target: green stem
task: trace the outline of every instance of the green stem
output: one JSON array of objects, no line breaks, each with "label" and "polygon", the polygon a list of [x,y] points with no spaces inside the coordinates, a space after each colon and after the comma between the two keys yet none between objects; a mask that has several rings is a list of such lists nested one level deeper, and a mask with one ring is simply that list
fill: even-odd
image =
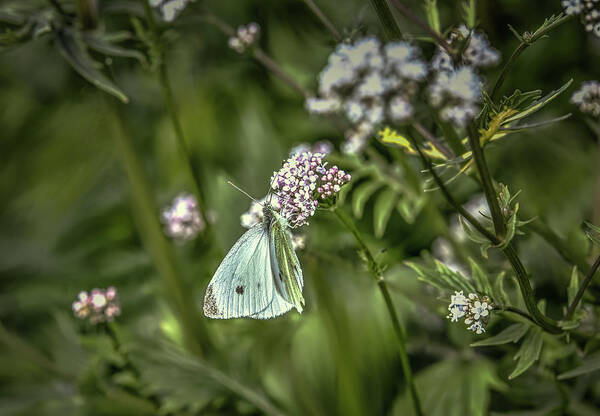
[{"label": "green stem", "polygon": [[540,30],[536,30],[533,34],[526,33],[520,37],[521,40],[519,44],[512,53],[502,70],[492,88],[490,94],[491,99],[495,100],[506,77],[511,70],[515,62],[524,51],[536,41],[546,36],[548,32],[557,27],[566,21],[572,16],[569,15],[565,15],[555,21],[555,22]]},{"label": "green stem", "polygon": [[412,401],[415,412],[419,416],[423,415],[421,405],[413,378],[406,347],[406,335],[403,327],[399,319],[386,282],[383,275],[381,267],[375,259],[349,215],[341,209],[333,208],[333,212],[344,225],[353,235],[363,254],[370,272],[377,283],[384,300],[398,341],[400,358],[405,378]]},{"label": "green stem", "polygon": [[[517,278],[522,296],[529,312],[538,325],[545,330],[551,333],[560,333],[562,331],[553,320],[547,317],[541,312],[537,306],[527,272],[525,268],[520,260],[512,243],[509,243],[502,251],[511,264]],[[502,241],[493,233],[486,228],[478,221],[455,200],[448,190],[443,181],[437,174],[428,158],[424,155],[417,141],[411,135],[409,137],[420,156],[426,169],[430,171],[434,180],[442,192],[447,201],[453,206],[455,210],[467,220],[478,231],[492,242],[496,246],[501,245]]]},{"label": "green stem", "polygon": [[342,37],[338,30],[337,30],[333,24],[322,11],[313,0],[303,0],[304,2],[311,10],[317,17],[321,22],[329,31],[332,35],[336,42],[342,41]]},{"label": "green stem", "polygon": [[479,140],[479,136],[473,121],[467,126],[468,134],[468,140],[472,153],[481,181],[484,192],[490,211],[496,235],[501,239],[506,235],[506,227],[492,179],[486,161],[484,152]]},{"label": "green stem", "polygon": [[183,334],[184,343],[191,352],[197,355],[202,355],[202,345],[210,345],[202,321],[198,320],[198,313],[190,293],[185,287],[184,281],[176,264],[172,250],[164,235],[159,219],[158,209],[151,191],[151,186],[135,149],[134,143],[122,117],[119,107],[110,97],[106,97],[107,104],[112,111],[118,130],[115,135],[117,150],[131,186],[132,201],[135,214],[134,216],[143,242],[148,250],[166,289],[176,316],[179,320]]},{"label": "green stem", "polygon": [[206,226],[207,231],[211,229],[210,223],[207,219],[206,214],[206,207],[203,196],[200,173],[194,167],[193,159],[186,142],[182,126],[179,118],[174,96],[171,85],[169,81],[168,70],[164,59],[164,55],[160,38],[160,32],[148,0],[142,0],[144,7],[147,22],[150,29],[152,39],[155,49],[159,52],[158,62],[158,77],[165,106],[171,120],[177,142],[177,146],[188,174],[192,180],[194,191],[197,201],[200,214]]},{"label": "green stem", "polygon": [[455,52],[445,39],[437,32],[433,29],[423,20],[413,12],[412,8],[406,5],[400,0],[391,0],[394,5],[403,15],[425,31],[438,43],[438,45],[445,49],[450,56],[454,56]]},{"label": "green stem", "polygon": [[599,255],[585,277],[571,304],[568,308],[566,316],[567,320],[571,319],[575,310],[577,306],[581,300],[585,291],[591,282],[593,277],[600,266],[600,255]]},{"label": "green stem", "polygon": [[[312,94],[297,83],[295,79],[286,72],[282,67],[263,51],[260,47],[256,45],[252,47],[252,54],[253,58],[263,65],[267,69],[296,92],[305,98],[310,97]],[[214,14],[207,10],[203,10],[203,20],[217,28],[224,34],[228,36],[235,36],[236,33],[234,28]]]},{"label": "green stem", "polygon": [[496,306],[498,307],[494,307],[494,309],[499,311],[506,312],[510,312],[518,315],[526,319],[532,323],[537,325],[537,323],[530,314],[518,308],[510,306]]},{"label": "green stem", "polygon": [[402,33],[396,20],[390,8],[387,0],[370,0],[370,4],[375,11],[377,15],[381,25],[383,28],[385,35],[388,40],[398,40],[402,38]]}]

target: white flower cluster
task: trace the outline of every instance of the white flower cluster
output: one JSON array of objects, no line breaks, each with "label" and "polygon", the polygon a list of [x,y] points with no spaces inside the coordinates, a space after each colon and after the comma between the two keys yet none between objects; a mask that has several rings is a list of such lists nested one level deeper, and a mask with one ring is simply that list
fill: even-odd
[{"label": "white flower cluster", "polygon": [[89,320],[90,323],[95,324],[102,322],[112,321],[116,316],[120,315],[121,310],[116,289],[112,287],[105,289],[94,289],[89,293],[85,291],[80,292],[76,301],[73,302],[72,307],[74,314],[77,318]]},{"label": "white flower cluster", "polygon": [[348,140],[342,148],[345,153],[355,153],[361,150],[369,136],[378,124],[386,120],[401,122],[413,115],[412,101],[418,90],[418,83],[427,77],[427,66],[421,59],[419,49],[406,42],[395,42],[383,44],[375,37],[364,37],[352,43],[340,43],[329,57],[328,62],[319,75],[319,96],[308,98],[305,103],[308,111],[315,114],[325,114],[343,112],[353,126],[346,134]]},{"label": "white flower cluster", "polygon": [[248,48],[255,43],[258,38],[260,34],[260,27],[256,22],[252,22],[246,25],[242,25],[237,28],[236,35],[229,38],[228,43],[229,47],[239,53],[243,53]]},{"label": "white flower cluster", "polygon": [[[459,46],[459,42],[464,41],[468,39],[468,44],[464,49],[462,56],[462,64],[476,68],[480,68],[492,66],[498,64],[500,57],[500,53],[490,45],[484,33],[480,31],[471,31],[463,24],[450,34],[448,43],[453,46]],[[439,47],[437,53],[432,59],[431,66],[434,71],[452,71],[454,67],[452,59],[445,49]]]},{"label": "white flower cluster", "polygon": [[177,240],[184,241],[188,241],[196,237],[198,233],[204,230],[205,224],[200,214],[195,196],[184,193],[179,195],[173,200],[172,204],[164,209],[161,217],[163,222],[166,235]]},{"label": "white flower cluster", "polygon": [[579,15],[582,23],[586,31],[594,34],[595,36],[600,37],[600,0],[562,0],[562,4],[564,11],[567,15]]},{"label": "white flower cluster", "polygon": [[571,98],[571,102],[577,105],[582,113],[588,114],[594,117],[600,117],[600,82],[596,81],[587,81],[582,84],[579,90],[576,91]]},{"label": "white flower cluster", "polygon": [[459,127],[464,127],[468,121],[475,117],[479,110],[479,104],[481,97],[481,87],[482,81],[475,69],[492,66],[498,63],[500,59],[500,53],[490,45],[484,33],[479,31],[470,31],[465,25],[461,25],[449,35],[448,42],[452,47],[462,47],[461,42],[468,40],[468,44],[464,48],[460,62],[455,65],[450,56],[443,48],[439,48],[431,63],[431,67],[435,74],[433,81],[429,89],[429,101],[431,105],[439,110],[439,114],[441,119],[452,123]]},{"label": "white flower cluster", "polygon": [[189,2],[195,0],[148,0],[150,5],[153,7],[159,7],[162,16],[164,21],[170,22],[174,20],[177,16],[186,6]]},{"label": "white flower cluster", "polygon": [[489,297],[485,296],[480,296],[474,293],[470,293],[467,298],[463,293],[455,290],[455,294],[451,296],[451,300],[448,309],[450,313],[447,317],[452,322],[457,322],[460,318],[465,318],[464,323],[469,326],[467,329],[479,334],[485,333],[485,327],[489,318],[489,312],[493,309],[493,305]]},{"label": "white flower cluster", "polygon": [[468,121],[475,117],[479,110],[479,103],[481,95],[481,80],[473,68],[468,66],[464,66],[455,70],[438,72],[429,88],[429,101],[432,106],[439,109],[439,114],[441,119],[452,123],[460,127],[464,127]]}]

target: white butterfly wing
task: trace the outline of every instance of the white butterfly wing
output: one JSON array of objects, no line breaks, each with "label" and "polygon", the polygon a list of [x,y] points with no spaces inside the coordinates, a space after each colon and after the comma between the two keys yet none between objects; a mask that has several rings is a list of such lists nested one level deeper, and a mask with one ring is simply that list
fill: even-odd
[{"label": "white butterfly wing", "polygon": [[223,319],[246,317],[265,319],[282,314],[285,307],[279,299],[273,284],[273,276],[271,265],[270,240],[268,230],[261,222],[248,230],[233,246],[219,266],[207,288],[204,300],[204,315],[210,318]]}]

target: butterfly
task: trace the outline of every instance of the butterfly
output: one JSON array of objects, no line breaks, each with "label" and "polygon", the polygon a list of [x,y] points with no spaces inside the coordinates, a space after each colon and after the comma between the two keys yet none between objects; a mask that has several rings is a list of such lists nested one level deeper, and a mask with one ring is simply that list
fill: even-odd
[{"label": "butterfly", "polygon": [[267,319],[279,316],[294,308],[301,314],[305,302],[302,294],[303,284],[303,275],[300,263],[293,247],[289,231],[289,225],[286,219],[273,209],[269,201],[263,205],[263,220],[242,235],[226,255],[213,276],[206,290],[203,310],[206,317],[217,319],[245,318]]}]

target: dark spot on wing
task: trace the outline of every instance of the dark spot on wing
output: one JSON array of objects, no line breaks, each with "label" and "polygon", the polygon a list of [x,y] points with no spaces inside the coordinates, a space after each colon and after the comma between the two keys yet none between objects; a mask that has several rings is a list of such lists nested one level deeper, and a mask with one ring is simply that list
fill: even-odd
[{"label": "dark spot on wing", "polygon": [[218,309],[214,295],[212,290],[212,286],[209,285],[205,295],[204,304],[203,308],[205,316],[210,317],[217,317],[221,314]]},{"label": "dark spot on wing", "polygon": [[260,289],[261,285],[259,282],[257,285],[258,286],[256,287]]},{"label": "dark spot on wing", "polygon": [[279,276],[280,281],[283,281],[282,275],[280,270],[278,277]]},{"label": "dark spot on wing", "polygon": [[242,294],[244,293],[244,287],[242,286],[237,286],[235,290],[237,294],[243,295]]}]

